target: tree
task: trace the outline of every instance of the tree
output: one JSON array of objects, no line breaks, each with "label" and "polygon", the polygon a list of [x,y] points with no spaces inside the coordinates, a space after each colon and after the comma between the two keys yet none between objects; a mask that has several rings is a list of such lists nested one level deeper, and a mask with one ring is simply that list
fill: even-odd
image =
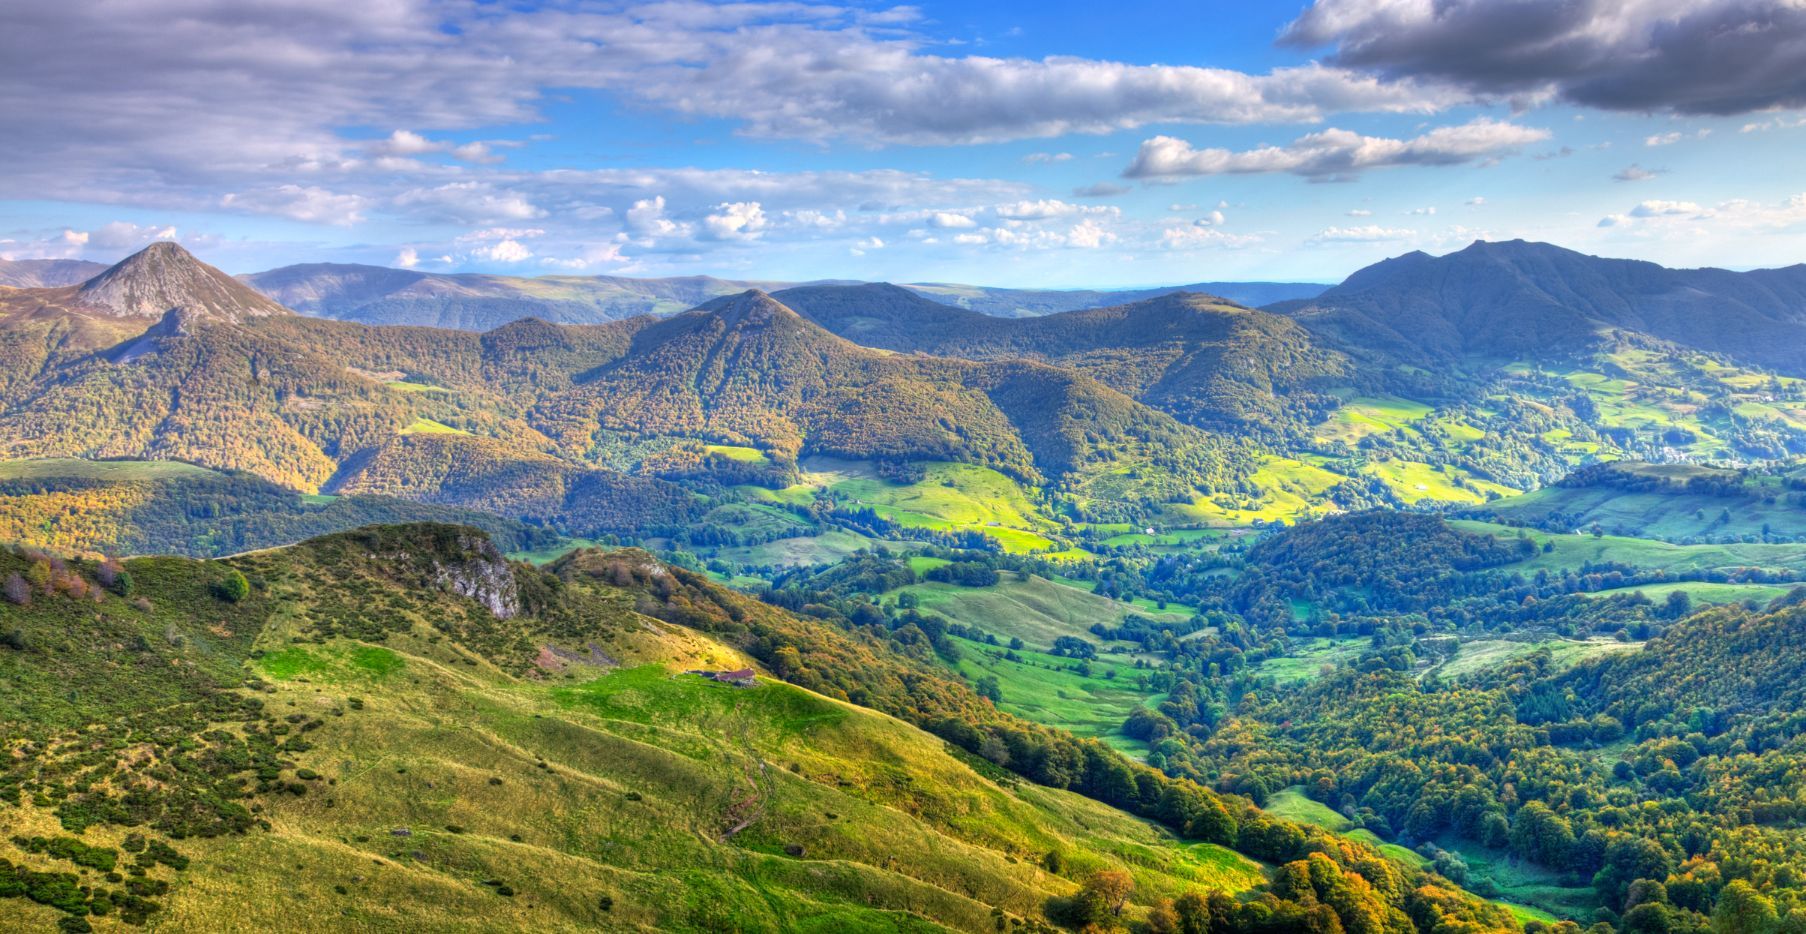
[{"label": "tree", "polygon": [[238,603],[248,596],[250,591],[250,585],[244,574],[236,569],[230,569],[224,577],[215,584],[215,593],[221,599],[230,603]]},{"label": "tree", "polygon": [[1712,930],[1718,934],[1768,934],[1778,926],[1779,919],[1773,902],[1743,880],[1733,880],[1722,890],[1711,920]]},{"label": "tree", "polygon": [[994,704],[1002,702],[1002,695],[1000,681],[995,675],[985,675],[976,682],[976,690],[979,695],[989,700]]},{"label": "tree", "polygon": [[1084,893],[1095,896],[1112,916],[1119,916],[1134,888],[1133,878],[1126,872],[1119,870],[1100,870],[1089,877],[1084,886]]},{"label": "tree", "polygon": [[1669,617],[1677,619],[1688,615],[1692,608],[1692,600],[1690,594],[1684,590],[1678,589],[1670,592],[1666,601],[1666,612]]}]

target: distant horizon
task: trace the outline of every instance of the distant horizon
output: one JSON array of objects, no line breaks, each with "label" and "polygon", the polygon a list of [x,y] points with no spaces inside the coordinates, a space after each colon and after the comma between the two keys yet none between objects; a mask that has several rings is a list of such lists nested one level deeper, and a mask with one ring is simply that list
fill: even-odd
[{"label": "distant horizon", "polygon": [[[1677,266],[1637,256],[1615,256],[1593,253],[1552,242],[1513,238],[1505,240],[1477,240],[1439,252],[1424,250],[1407,250],[1374,260],[1337,277],[1274,279],[1214,277],[1124,284],[1058,285],[1026,285],[989,281],[942,279],[873,279],[842,275],[790,278],[756,274],[731,274],[706,270],[674,271],[657,275],[601,272],[434,270],[338,260],[303,260],[250,269],[235,269],[209,259],[205,251],[174,240],[197,257],[234,276],[250,276],[298,266],[321,265],[357,266],[431,275],[456,276],[484,276],[525,279],[546,278],[609,278],[647,280],[701,277],[733,282],[764,282],[791,285],[835,281],[906,286],[961,286],[1020,291],[1075,292],[1130,292],[1216,282],[1227,283],[1336,286],[1361,269],[1419,251],[1438,258],[1453,255],[1480,243],[1522,242],[1567,250],[1600,259],[1653,263],[1673,270],[1716,269],[1739,273],[1786,268],[1806,264],[1806,258],[1774,265],[1735,266],[1725,265]],[[146,248],[148,243],[109,259],[86,257],[21,257],[17,260],[82,261],[109,267]]]}]

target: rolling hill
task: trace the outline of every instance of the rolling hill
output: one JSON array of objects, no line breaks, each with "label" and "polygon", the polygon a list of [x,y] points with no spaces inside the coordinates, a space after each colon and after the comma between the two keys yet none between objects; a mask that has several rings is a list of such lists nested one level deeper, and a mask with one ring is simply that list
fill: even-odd
[{"label": "rolling hill", "polygon": [[1067,367],[1186,421],[1248,430],[1286,417],[1304,418],[1312,407],[1312,392],[1346,384],[1350,373],[1344,356],[1315,347],[1308,333],[1289,320],[1206,295],[1178,292],[1123,305],[1028,318],[997,318],[941,307],[899,286],[880,285],[803,287],[781,291],[774,296],[838,335],[860,343],[900,351],[983,360],[1027,359]]}]

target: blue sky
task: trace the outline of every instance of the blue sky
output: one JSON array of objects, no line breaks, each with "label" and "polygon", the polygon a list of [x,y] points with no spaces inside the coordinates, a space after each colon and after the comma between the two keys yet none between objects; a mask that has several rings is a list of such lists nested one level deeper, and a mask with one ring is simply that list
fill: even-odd
[{"label": "blue sky", "polygon": [[174,238],[234,273],[323,260],[525,275],[709,275],[764,279],[853,278],[1055,287],[1150,285],[1220,279],[1336,280],[1365,264],[1414,249],[1445,253],[1476,239],[1524,238],[1673,265],[1774,266],[1806,261],[1806,60],[1806,10],[1793,0],[1638,0],[1592,4],[1550,0],[1327,0],[1295,4],[1094,2],[863,4],[562,3],[504,4],[455,0],[102,0],[84,5],[30,0],[0,10],[0,161],[0,256],[115,259],[155,238]]}]

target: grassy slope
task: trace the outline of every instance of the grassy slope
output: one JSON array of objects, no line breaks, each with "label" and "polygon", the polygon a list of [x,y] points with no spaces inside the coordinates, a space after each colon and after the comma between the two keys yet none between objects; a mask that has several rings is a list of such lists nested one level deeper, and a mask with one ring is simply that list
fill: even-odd
[{"label": "grassy slope", "polygon": [[[1507,567],[1529,573],[1542,569],[1555,570],[1578,569],[1587,562],[1618,562],[1642,568],[1666,570],[1672,573],[1700,570],[1735,570],[1741,568],[1761,568],[1806,577],[1806,544],[1767,544],[1677,545],[1652,540],[1608,535],[1601,536],[1547,533],[1531,530],[1527,534],[1540,546],[1552,540],[1556,545],[1550,553],[1541,552]],[[1450,524],[1467,531],[1514,537],[1520,530],[1492,523],[1469,520],[1454,520]]]},{"label": "grassy slope", "polygon": [[1031,647],[1046,649],[1060,636],[1069,635],[1096,642],[1089,628],[1095,624],[1117,625],[1131,613],[1160,619],[1183,620],[1189,613],[1137,607],[1064,584],[1014,572],[1002,572],[998,585],[975,589],[931,581],[903,588],[917,597],[919,609],[990,632],[1005,641],[1012,637],[1020,638]]},{"label": "grassy slope", "polygon": [[[274,715],[326,721],[289,765],[305,792],[256,799],[270,831],[177,843],[195,862],[178,879],[157,922],[173,930],[446,930],[634,928],[669,930],[991,930],[992,906],[1031,918],[1091,870],[1119,866],[1136,876],[1138,904],[1198,887],[1240,890],[1262,881],[1262,868],[1220,847],[1181,844],[1153,826],[1078,796],[1022,783],[899,721],[774,681],[745,691],[674,673],[683,668],[741,666],[745,656],[696,632],[636,615],[626,593],[585,618],[585,641],[625,664],[612,670],[580,665],[542,676],[514,677],[472,649],[470,603],[417,592],[373,594],[334,563],[310,567],[306,546],[234,560],[270,589],[233,608],[205,595],[216,565],[155,558],[130,564],[153,608],[136,612],[110,596],[95,607],[47,596],[25,616],[0,604],[0,616],[26,620],[34,647],[81,628],[85,613],[118,617],[151,633],[150,649],[227,676],[247,654],[243,672],[270,682],[262,701]],[[380,646],[308,633],[309,620],[363,618],[412,620]],[[32,655],[0,653],[0,671],[15,691],[64,701],[57,680],[34,682]],[[118,687],[187,667],[162,663],[143,670],[84,664],[85,675]],[[52,833],[55,821],[30,803],[0,807],[0,817],[14,832]],[[30,923],[55,921],[51,910],[9,899]],[[1050,850],[1063,854],[1065,876],[1046,874],[1038,862]],[[5,857],[34,867],[58,868],[0,842]],[[121,832],[97,827],[88,842],[116,845]],[[50,614],[68,602],[71,620]]]}]

